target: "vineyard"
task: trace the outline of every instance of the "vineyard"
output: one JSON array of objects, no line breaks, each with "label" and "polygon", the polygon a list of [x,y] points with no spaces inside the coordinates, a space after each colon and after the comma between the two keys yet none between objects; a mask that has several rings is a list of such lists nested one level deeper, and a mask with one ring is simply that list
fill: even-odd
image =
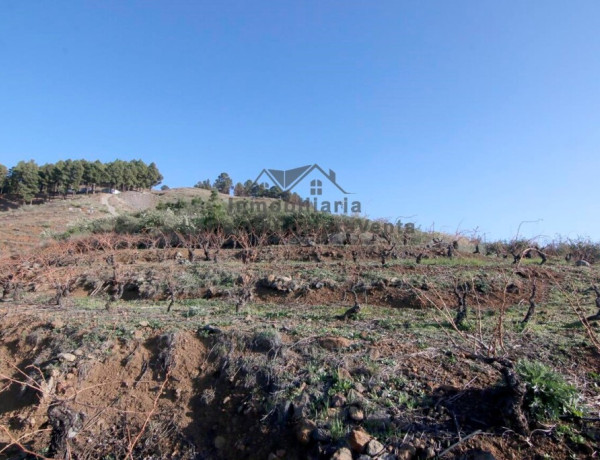
[{"label": "vineyard", "polygon": [[600,317],[599,245],[584,240],[541,243],[517,237],[509,241],[487,242],[474,233],[449,235],[402,225],[308,212],[265,214],[247,212],[241,198],[231,214],[224,196],[204,190],[131,193],[122,197],[81,197],[6,212],[0,266],[2,327],[0,333],[0,458],[147,459],[243,459],[484,459],[593,458],[600,447],[600,390],[598,321]]}]

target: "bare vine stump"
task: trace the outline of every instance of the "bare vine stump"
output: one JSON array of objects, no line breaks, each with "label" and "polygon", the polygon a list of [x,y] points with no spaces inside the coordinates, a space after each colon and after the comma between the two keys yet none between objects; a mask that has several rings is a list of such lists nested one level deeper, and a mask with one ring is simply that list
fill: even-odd
[{"label": "bare vine stump", "polygon": [[535,313],[536,306],[535,302],[536,288],[536,284],[534,279],[532,286],[532,290],[531,295],[529,299],[529,303],[530,305],[526,315],[522,321],[522,324],[527,324],[534,315]]},{"label": "bare vine stump", "polygon": [[593,290],[596,295],[595,305],[598,310],[596,314],[591,316],[586,319],[589,321],[595,321],[600,320],[600,290],[595,284],[591,289]]},{"label": "bare vine stump", "polygon": [[67,444],[67,440],[74,437],[83,426],[82,414],[71,410],[65,403],[61,403],[50,406],[47,413],[48,419],[52,429],[48,454],[49,458],[64,459],[68,458]]}]

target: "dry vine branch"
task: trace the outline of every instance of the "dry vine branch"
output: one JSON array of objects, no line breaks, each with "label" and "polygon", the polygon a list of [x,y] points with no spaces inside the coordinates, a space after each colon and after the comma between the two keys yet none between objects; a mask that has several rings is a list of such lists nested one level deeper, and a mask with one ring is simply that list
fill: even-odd
[{"label": "dry vine branch", "polygon": [[576,315],[584,327],[586,334],[590,340],[596,351],[596,352],[600,354],[600,341],[597,336],[589,322],[587,317],[584,315],[582,305],[581,307],[580,299],[573,295],[573,294],[566,291],[562,288],[559,282],[550,275],[550,277],[558,290],[565,296],[570,307]]},{"label": "dry vine branch", "polygon": [[3,425],[0,425],[0,429],[9,437],[10,442],[0,450],[0,454],[2,454],[9,449],[14,446],[19,449],[23,453],[33,456],[36,458],[44,460],[51,460],[51,458],[42,455],[32,451],[26,448],[22,443],[23,439],[37,435],[39,433],[50,431],[52,429],[47,429],[37,430],[31,433],[27,433],[23,435],[18,438],[15,438],[7,427]]},{"label": "dry vine branch", "polygon": [[[504,294],[503,301],[495,328],[489,331],[487,337],[484,333],[481,322],[481,314],[478,315],[478,324],[477,332],[473,334],[461,330],[452,319],[451,313],[440,294],[435,288],[430,288],[437,297],[437,301],[425,293],[414,288],[416,293],[424,298],[448,321],[453,330],[442,329],[448,335],[452,343],[456,348],[464,353],[466,357],[477,360],[492,366],[502,375],[507,391],[507,397],[500,409],[508,425],[517,433],[524,436],[529,436],[529,426],[522,409],[526,388],[515,371],[513,361],[506,356],[500,356],[497,348],[503,348],[503,324],[506,302],[506,289],[503,290]],[[465,298],[468,286],[464,285],[461,293],[457,285],[453,291],[459,301],[459,305],[466,305]],[[478,296],[474,293],[478,310],[480,305]],[[475,351],[468,351],[469,347]],[[452,330],[457,334],[452,335]]]},{"label": "dry vine branch", "polygon": [[153,402],[153,407],[148,413],[146,418],[138,434],[134,440],[130,442],[128,447],[127,458],[134,460],[133,453],[134,450],[145,430],[152,417],[156,411],[158,407],[158,403],[159,399],[163,392],[169,380],[170,376],[170,369],[165,376],[165,379],[162,384]]}]

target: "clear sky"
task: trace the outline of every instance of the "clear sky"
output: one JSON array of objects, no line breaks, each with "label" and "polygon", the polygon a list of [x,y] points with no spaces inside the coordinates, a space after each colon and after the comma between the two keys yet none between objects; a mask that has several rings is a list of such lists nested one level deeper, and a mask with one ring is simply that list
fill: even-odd
[{"label": "clear sky", "polygon": [[358,196],[368,217],[408,217],[424,228],[467,232],[477,228],[489,238],[511,238],[522,221],[541,221],[523,224],[521,232],[528,236],[587,236],[600,241],[600,1],[429,1],[318,0],[306,1],[40,1],[0,0],[0,162],[10,167],[22,159],[34,159],[40,164],[66,158],[110,161],[116,158],[155,161],[170,187],[189,186],[226,170],[237,182],[256,177],[262,168],[286,169],[314,163],[336,171],[338,182]]}]

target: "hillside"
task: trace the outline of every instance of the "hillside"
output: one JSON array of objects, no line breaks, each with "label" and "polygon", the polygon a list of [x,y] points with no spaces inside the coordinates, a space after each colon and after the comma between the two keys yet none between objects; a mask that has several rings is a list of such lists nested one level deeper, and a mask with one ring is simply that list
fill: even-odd
[{"label": "hillside", "polygon": [[[79,195],[69,196],[65,199],[56,198],[42,204],[22,205],[0,198],[0,227],[2,231],[0,238],[0,251],[8,251],[12,253],[17,253],[22,250],[34,247],[51,235],[64,232],[70,227],[100,218],[132,212],[154,209],[159,203],[174,202],[180,199],[190,199],[195,198],[208,199],[210,191],[197,188],[178,188],[164,191],[146,191],[142,192],[130,191],[118,194],[99,193],[92,195]],[[221,195],[222,200],[228,200],[229,196]]]},{"label": "hillside", "polygon": [[[158,205],[201,198],[208,203],[210,192],[198,189],[177,189],[166,191],[77,197],[0,212],[0,275],[3,287],[0,340],[0,458],[333,459],[554,459],[593,458],[600,449],[600,394],[598,316],[600,301],[598,265],[545,248],[481,245],[477,241],[446,235],[369,232],[339,220],[345,231],[325,226],[320,220],[280,219],[288,227],[259,227],[263,219],[232,220],[230,230],[205,218],[214,210],[155,211]],[[94,234],[83,231],[55,241],[50,236],[101,218],[110,224]],[[128,214],[153,209],[149,218]],[[117,233],[113,214],[124,216]]]}]

